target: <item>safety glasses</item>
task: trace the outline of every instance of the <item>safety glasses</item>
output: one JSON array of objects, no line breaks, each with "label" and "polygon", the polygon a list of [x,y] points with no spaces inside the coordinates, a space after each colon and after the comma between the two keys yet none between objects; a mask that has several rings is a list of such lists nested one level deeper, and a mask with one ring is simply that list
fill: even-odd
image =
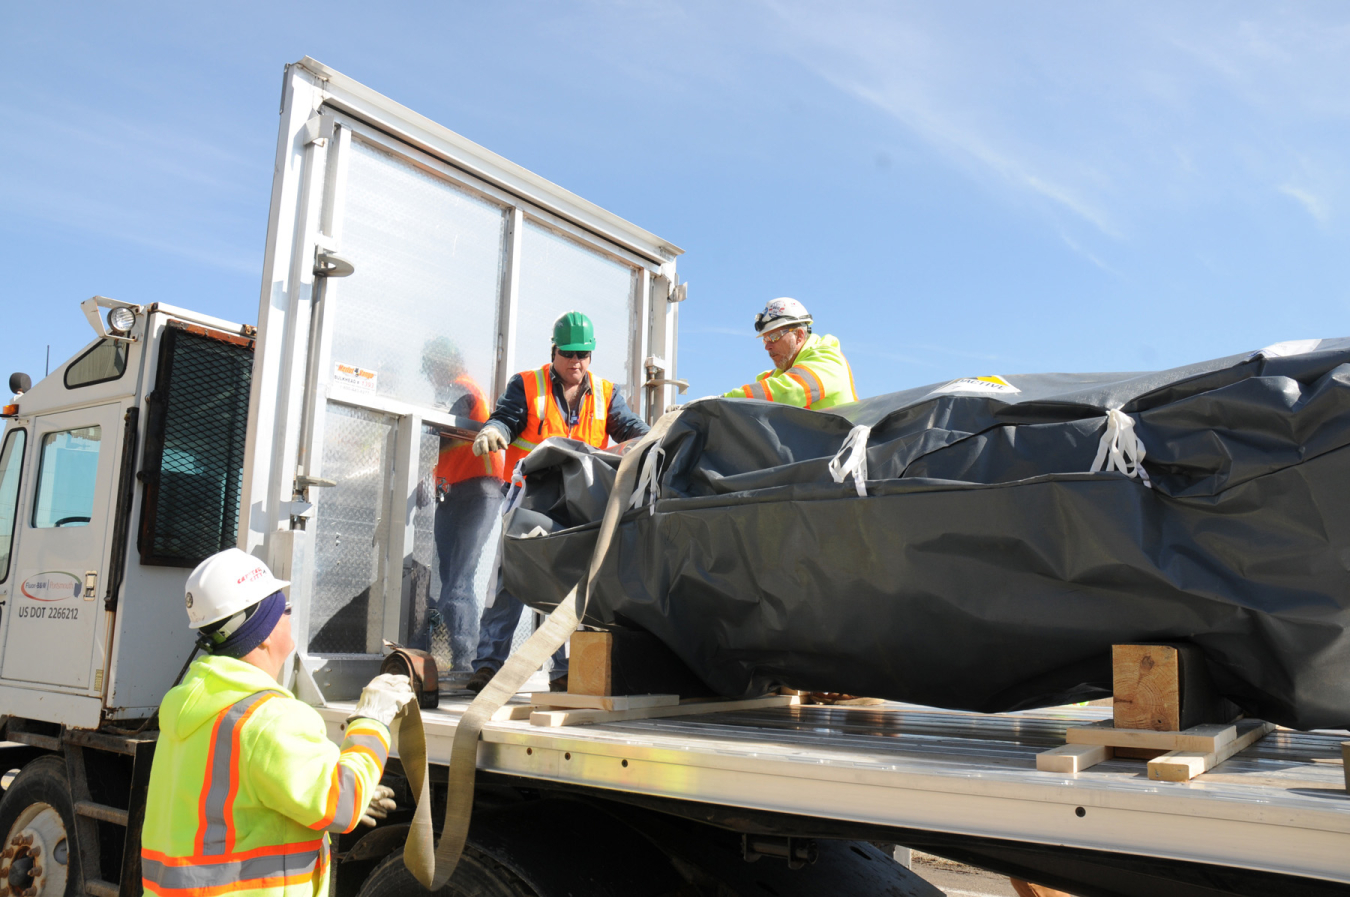
[{"label": "safety glasses", "polygon": [[565,359],[571,360],[575,359],[586,360],[591,357],[591,351],[570,351],[558,350],[558,355]]},{"label": "safety glasses", "polygon": [[760,335],[766,347],[777,342],[793,330],[791,328],[784,328],[768,334]]}]

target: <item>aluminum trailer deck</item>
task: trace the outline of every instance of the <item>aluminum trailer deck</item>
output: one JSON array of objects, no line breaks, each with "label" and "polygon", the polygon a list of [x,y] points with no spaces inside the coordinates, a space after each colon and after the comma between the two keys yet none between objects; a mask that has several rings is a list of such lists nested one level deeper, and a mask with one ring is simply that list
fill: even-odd
[{"label": "aluminum trailer deck", "polygon": [[[844,823],[1162,859],[1350,884],[1350,797],[1345,790],[1339,743],[1347,735],[1279,730],[1205,774],[1185,783],[1151,781],[1142,761],[1111,760],[1074,775],[1037,771],[1036,753],[1063,743],[1066,727],[1108,717],[1105,707],[1063,708],[985,715],[889,703],[864,707],[807,706],[556,728],[533,727],[527,720],[491,723],[485,730],[479,753],[479,770],[574,787],[620,792],[628,799],[669,799]],[[424,712],[430,761],[446,762],[464,695],[445,696],[441,709]],[[334,736],[353,705],[337,704],[321,709]]]}]

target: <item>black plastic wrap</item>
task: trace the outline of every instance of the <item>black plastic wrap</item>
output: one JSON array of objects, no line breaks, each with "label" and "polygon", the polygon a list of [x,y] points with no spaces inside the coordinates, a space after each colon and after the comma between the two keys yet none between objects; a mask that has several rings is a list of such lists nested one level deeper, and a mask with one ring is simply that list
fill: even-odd
[{"label": "black plastic wrap", "polygon": [[[628,511],[585,613],[589,625],[645,628],[662,639],[716,692],[736,696],[774,683],[990,713],[1106,696],[1111,690],[1111,644],[1181,640],[1201,647],[1219,690],[1253,715],[1294,728],[1345,728],[1350,715],[1350,339],[1313,341],[1156,373],[1010,376],[994,382],[964,381],[895,393],[820,412],[749,400],[703,400],[686,407],[660,444],[659,499]],[[507,515],[503,586],[537,609],[548,610],[584,575],[618,458],[572,442],[552,439],[525,459],[527,483],[519,505]],[[1107,408],[1119,408],[1134,421],[1151,486],[1118,472],[1089,473],[1107,425]],[[866,498],[858,495],[852,478],[837,484],[827,467],[856,424],[868,425]]]}]

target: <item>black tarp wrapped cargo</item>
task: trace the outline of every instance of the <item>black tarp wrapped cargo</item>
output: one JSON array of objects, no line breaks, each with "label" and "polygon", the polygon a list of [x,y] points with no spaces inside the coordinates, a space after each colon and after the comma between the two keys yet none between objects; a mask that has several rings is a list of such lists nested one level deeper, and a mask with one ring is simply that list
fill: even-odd
[{"label": "black tarp wrapped cargo", "polygon": [[[586,623],[646,629],[659,637],[717,692],[733,696],[775,683],[993,713],[1109,695],[1111,644],[1178,640],[1200,646],[1219,690],[1255,716],[1297,728],[1345,727],[1350,714],[1350,338],[1283,344],[1255,353],[1154,373],[1014,376],[965,380],[881,396],[822,412],[747,400],[702,400],[685,408],[661,442],[656,501],[645,491],[624,518],[606,567],[588,600]],[[553,439],[525,459],[529,485],[505,523],[503,586],[537,609],[550,609],[584,573],[618,459],[572,442]],[[1144,445],[1146,478],[1091,471],[1112,417]],[[828,466],[857,425],[867,426],[865,498],[851,477],[837,483]]]}]

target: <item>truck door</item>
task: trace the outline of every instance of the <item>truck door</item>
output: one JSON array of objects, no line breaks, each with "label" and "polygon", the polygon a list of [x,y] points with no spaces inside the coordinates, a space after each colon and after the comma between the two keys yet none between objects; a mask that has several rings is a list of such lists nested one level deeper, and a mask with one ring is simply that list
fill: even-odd
[{"label": "truck door", "polygon": [[15,527],[20,531],[15,554],[10,560],[9,589],[4,624],[4,647],[0,678],[88,691],[102,689],[104,610],[97,598],[108,560],[107,527],[112,511],[123,407],[116,403],[34,417],[28,437],[28,452]]},{"label": "truck door", "polygon": [[598,344],[591,371],[613,382],[637,414],[664,400],[667,389],[643,390],[652,370],[674,373],[674,259],[681,251],[308,58],[287,71],[264,280],[245,491],[249,528],[243,547],[261,554],[290,579],[298,648],[318,687],[328,694],[349,694],[369,677],[386,640],[430,646],[451,678],[469,675],[494,558],[501,475],[468,454],[469,443],[513,373],[547,363],[553,319],[574,308],[592,317]]}]

